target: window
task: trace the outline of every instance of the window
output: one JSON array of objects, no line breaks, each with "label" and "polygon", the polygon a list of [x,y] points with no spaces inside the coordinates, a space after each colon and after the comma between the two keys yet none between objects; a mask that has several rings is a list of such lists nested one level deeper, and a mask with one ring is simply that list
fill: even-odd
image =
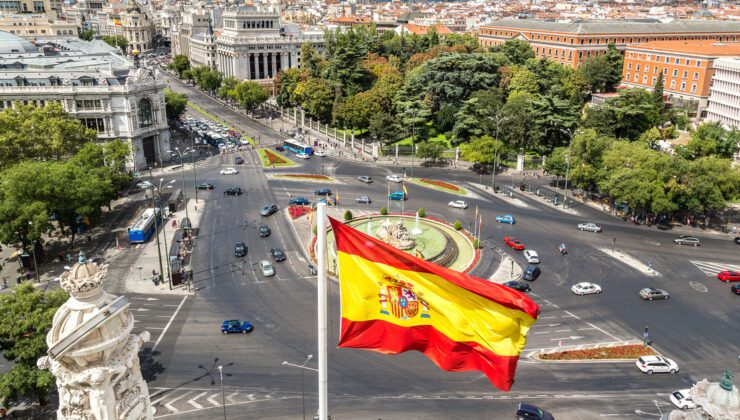
[{"label": "window", "polygon": [[100,109],[102,108],[101,101],[99,100],[76,100],[76,107],[79,109]]},{"label": "window", "polygon": [[677,77],[678,75],[678,69],[674,69],[673,72],[673,77]]},{"label": "window", "polygon": [[697,60],[696,62],[696,66],[699,67],[701,67],[702,63],[700,60]]},{"label": "window", "polygon": [[647,83],[648,76],[646,75],[644,75],[643,78],[642,83],[645,84]]},{"label": "window", "polygon": [[646,73],[650,71],[650,67],[649,65],[645,65],[644,71],[646,72]]},{"label": "window", "polygon": [[92,129],[98,132],[105,132],[105,126],[103,118],[80,118],[81,123],[87,127],[87,128]]},{"label": "window", "polygon": [[694,80],[698,80],[699,76],[699,73],[698,72],[694,72],[693,79]]},{"label": "window", "polygon": [[663,68],[663,73],[664,77],[666,74],[667,76],[668,70],[667,68]]},{"label": "window", "polygon": [[153,120],[151,102],[147,99],[142,99],[138,105],[138,113],[139,127],[142,128],[148,127],[153,124]]},{"label": "window", "polygon": [[676,84],[676,80],[672,80],[670,86],[671,89],[675,89]]},{"label": "window", "polygon": [[632,63],[628,63],[628,67],[627,65],[628,70],[631,70],[632,68]]},{"label": "window", "polygon": [[697,85],[696,84],[692,84],[691,91],[692,93],[696,93],[697,87]]},{"label": "window", "polygon": [[629,73],[627,73],[625,79],[627,81],[629,81],[631,77],[631,74]]},{"label": "window", "polygon": [[653,67],[653,73],[656,74],[657,74],[659,70],[658,66],[654,66],[656,67]]},{"label": "window", "polygon": [[639,74],[635,74],[634,77],[634,81],[635,83],[639,82]]},{"label": "window", "polygon": [[636,70],[637,71],[639,72],[641,68],[641,66],[642,65],[638,64],[637,63]]},{"label": "window", "polygon": [[657,78],[656,77],[652,77],[652,84],[654,87],[657,82]]},{"label": "window", "polygon": [[686,82],[682,82],[680,89],[680,90],[685,91],[686,87]]}]

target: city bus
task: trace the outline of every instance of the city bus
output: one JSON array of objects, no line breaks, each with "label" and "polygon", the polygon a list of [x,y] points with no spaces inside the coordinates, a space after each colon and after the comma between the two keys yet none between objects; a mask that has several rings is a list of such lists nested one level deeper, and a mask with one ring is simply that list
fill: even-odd
[{"label": "city bus", "polygon": [[157,208],[155,214],[155,209],[150,208],[146,208],[130,225],[128,228],[129,240],[133,243],[142,243],[146,241],[151,237],[155,230],[155,224],[161,223],[161,211]]},{"label": "city bus", "polygon": [[298,141],[294,139],[286,139],[283,144],[284,148],[292,152],[296,153],[304,153],[310,156],[313,154],[313,149],[308,145],[304,143]]}]

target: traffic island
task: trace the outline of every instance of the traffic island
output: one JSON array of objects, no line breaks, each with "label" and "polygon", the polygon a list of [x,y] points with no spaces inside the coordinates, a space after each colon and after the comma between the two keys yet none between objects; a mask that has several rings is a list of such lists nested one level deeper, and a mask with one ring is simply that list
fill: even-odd
[{"label": "traffic island", "polygon": [[532,359],[541,361],[565,363],[592,362],[633,362],[639,357],[659,354],[652,347],[641,342],[633,341],[631,342],[600,344],[564,347],[556,347],[552,349],[535,351],[528,353],[526,357]]},{"label": "traffic island", "polygon": [[462,196],[468,196],[470,195],[467,190],[461,187],[454,184],[442,181],[426,178],[408,178],[404,181],[414,184],[444,192]]},{"label": "traffic island", "polygon": [[335,183],[339,181],[331,177],[325,175],[313,174],[275,174],[270,176],[275,179],[294,181],[304,181],[313,182],[328,183],[326,182]]},{"label": "traffic island", "polygon": [[284,157],[269,149],[265,148],[261,148],[257,150],[259,156],[262,167],[267,169],[280,167],[281,168],[297,166],[296,163]]}]

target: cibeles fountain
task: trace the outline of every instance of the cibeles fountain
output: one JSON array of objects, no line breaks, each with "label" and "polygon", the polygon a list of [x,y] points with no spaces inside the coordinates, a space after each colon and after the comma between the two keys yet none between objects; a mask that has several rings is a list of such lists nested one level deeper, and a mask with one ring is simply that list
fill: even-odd
[{"label": "cibeles fountain", "polygon": [[740,419],[740,390],[733,383],[734,374],[730,371],[724,371],[722,379],[718,382],[710,382],[706,379],[701,380],[690,389],[689,394],[696,407],[685,411],[679,410],[674,410],[661,418],[667,420],[735,420]]},{"label": "cibeles fountain", "polygon": [[109,294],[102,289],[102,283],[107,273],[107,265],[101,266],[85,259],[84,254],[80,254],[79,261],[61,277],[60,285],[71,296],[57,311],[53,319],[52,327],[47,336],[48,354],[37,361],[39,368],[50,370],[55,377],[59,395],[58,418],[79,420],[152,419],[154,412],[150,401],[147,384],[142,378],[138,353],[143,343],[149,340],[150,333],[132,334],[134,319],[127,299]]}]

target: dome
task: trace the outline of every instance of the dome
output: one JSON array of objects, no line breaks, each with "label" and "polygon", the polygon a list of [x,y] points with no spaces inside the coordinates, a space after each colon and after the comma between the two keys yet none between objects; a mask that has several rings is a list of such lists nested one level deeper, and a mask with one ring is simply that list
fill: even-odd
[{"label": "dome", "polygon": [[14,34],[4,31],[0,31],[0,54],[17,53],[23,53],[38,52],[39,50],[33,43]]}]

